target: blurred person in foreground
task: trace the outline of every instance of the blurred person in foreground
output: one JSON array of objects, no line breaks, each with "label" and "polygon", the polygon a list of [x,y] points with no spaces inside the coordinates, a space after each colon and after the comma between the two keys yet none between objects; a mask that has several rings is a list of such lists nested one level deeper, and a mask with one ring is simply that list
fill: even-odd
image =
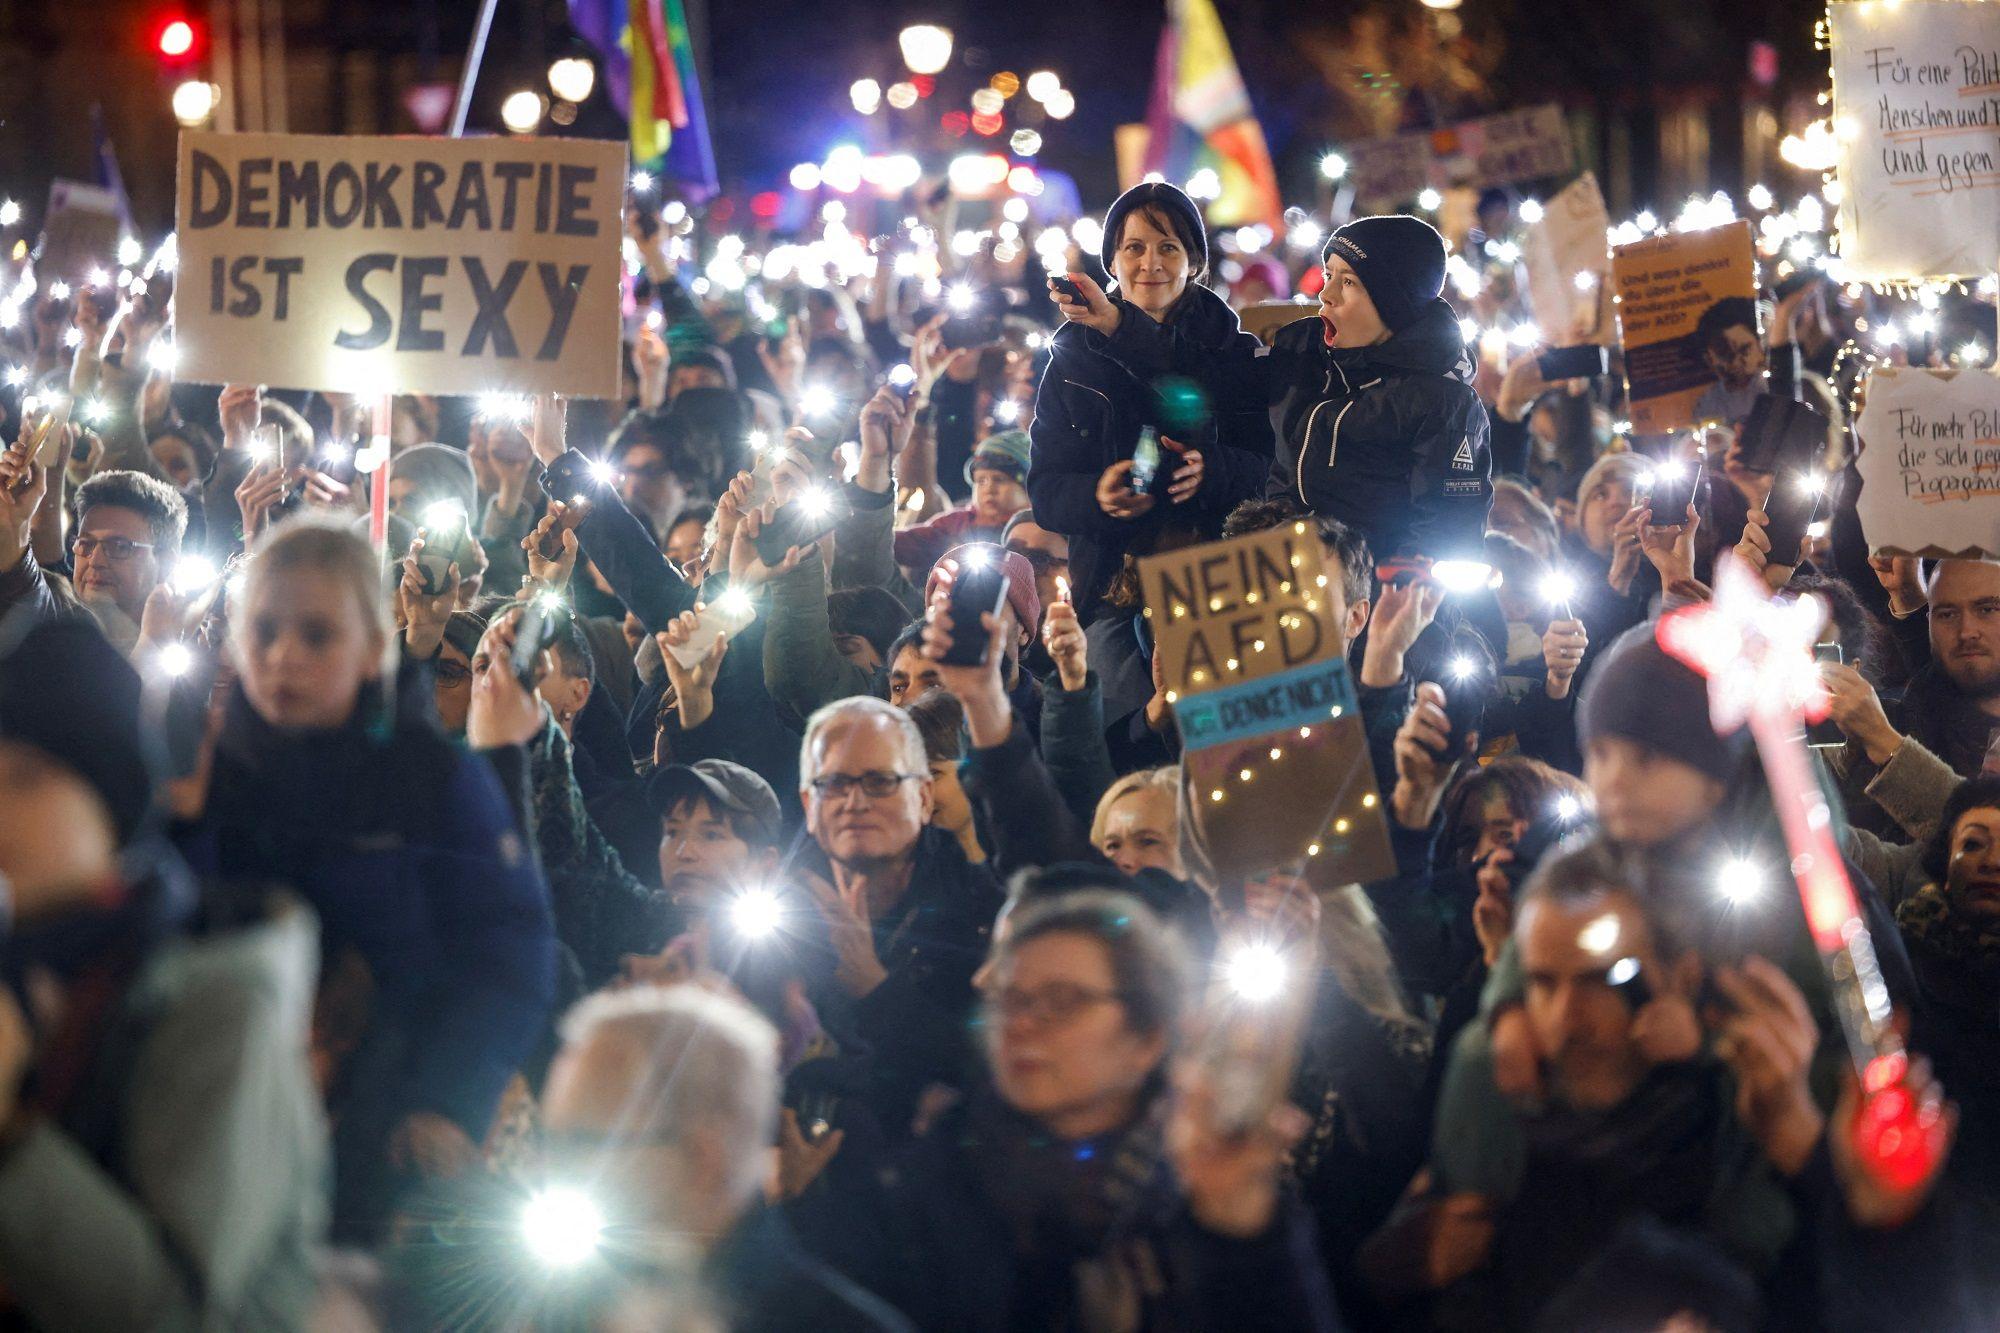
[{"label": "blurred person in foreground", "polygon": [[437,728],[415,673],[398,682],[387,667],[388,614],[379,564],[366,540],[347,528],[299,516],[261,537],[229,620],[231,658],[240,674],[223,700],[194,773],[176,797],[175,839],[199,872],[228,879],[270,880],[294,886],[322,917],[329,974],[357,999],[366,1019],[330,1071],[326,1096],[336,1119],[336,1232],[370,1237],[400,1191],[417,1178],[451,1177],[472,1169],[504,1088],[542,1034],[555,989],[556,953],[548,891],[490,764],[453,746]]},{"label": "blurred person in foreground", "polygon": [[778,1115],[778,1039],[772,1027],[740,1000],[700,985],[639,988],[591,998],[565,1019],[563,1048],[551,1070],[544,1101],[549,1186],[585,1190],[604,1218],[603,1263],[644,1287],[649,1277],[691,1275],[721,1326],[742,1333],[796,1329],[872,1331],[910,1328],[892,1309],[801,1251],[782,1215],[762,1202]]},{"label": "blurred person in foreground", "polygon": [[1304,1129],[1305,1116],[1282,1104],[1240,1126],[1228,1119],[1214,1072],[1191,1055],[1193,977],[1181,943],[1136,897],[1090,890],[1055,897],[1016,910],[983,978],[986,1078],[974,1096],[876,1174],[873,1190],[827,1211],[839,1233],[821,1236],[823,1251],[926,1328],[989,1331],[1019,1328],[1306,1330],[1339,1326],[1307,1220],[1284,1180],[1284,1156]]},{"label": "blurred person in foreground", "polygon": [[[301,1328],[314,1296],[312,1257],[326,1227],[325,1130],[305,1055],[318,953],[313,916],[293,900],[199,892],[183,861],[159,837],[138,678],[88,623],[75,621],[38,627],[0,656],[0,871],[7,887],[6,988],[0,991],[0,1263],[7,1305],[42,1328]],[[25,627],[23,615],[5,629],[11,639]]]}]

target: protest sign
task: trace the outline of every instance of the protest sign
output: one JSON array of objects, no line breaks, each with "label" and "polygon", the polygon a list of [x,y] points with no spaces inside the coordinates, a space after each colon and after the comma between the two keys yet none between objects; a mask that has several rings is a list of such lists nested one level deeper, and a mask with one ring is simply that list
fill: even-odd
[{"label": "protest sign", "polygon": [[176,209],[179,253],[175,307],[178,378],[196,382],[246,382],[298,389],[459,394],[548,391],[584,397],[616,397],[619,365],[620,208],[624,183],[624,149],[620,144],[566,139],[440,139],[189,133],[181,135]]},{"label": "protest sign", "polygon": [[1886,3],[1838,3],[1827,7],[1832,50],[1834,132],[1840,146],[1839,179],[1844,191],[1839,210],[1840,253],[1849,277],[1883,283],[1990,273],[2000,258],[2000,4],[1962,0],[1892,0]]},{"label": "protest sign", "polygon": [[1856,510],[1873,551],[1932,557],[1975,556],[2000,560],[2000,382],[2000,378],[1975,370],[1932,370],[1881,365],[1866,380],[1866,402],[1856,427],[1865,447],[1858,461],[1863,483]]},{"label": "protest sign", "polygon": [[1544,202],[1542,218],[1528,229],[1523,248],[1532,311],[1546,338],[1558,346],[1607,340],[1613,332],[1607,210],[1594,175],[1587,172]]},{"label": "protest sign", "polygon": [[[1742,220],[1707,230],[1663,235],[1619,247],[1613,252],[1612,271],[1627,373],[1633,428],[1640,433],[1659,433],[1732,417],[1731,400],[1751,401],[1763,367],[1755,349],[1762,344],[1755,311],[1756,272],[1750,223]],[[1709,344],[1729,349],[1747,338],[1752,346],[1735,354],[1711,354]]]},{"label": "protest sign", "polygon": [[1393,872],[1393,859],[1357,701],[1328,589],[1336,587],[1315,529],[1302,523],[1146,558],[1139,567],[1164,679],[1183,739],[1183,769],[1196,835],[1218,871],[1233,878],[1286,867],[1322,886],[1367,881]]},{"label": "protest sign", "polygon": [[1368,206],[1388,206],[1410,199],[1427,187],[1441,189],[1462,186],[1477,189],[1566,174],[1575,168],[1574,146],[1560,107],[1550,104],[1470,120],[1436,130],[1415,131],[1354,142],[1343,146],[1356,195]]},{"label": "protest sign", "polygon": [[122,225],[122,212],[118,196],[107,188],[60,178],[52,182],[42,232],[35,258],[36,280],[43,286],[60,279],[74,286],[83,284],[92,270],[103,268],[116,252]]}]

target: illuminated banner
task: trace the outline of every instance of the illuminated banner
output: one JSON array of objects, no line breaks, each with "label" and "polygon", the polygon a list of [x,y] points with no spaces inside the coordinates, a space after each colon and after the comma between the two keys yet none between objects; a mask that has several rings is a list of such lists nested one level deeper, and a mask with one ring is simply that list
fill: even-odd
[{"label": "illuminated banner", "polygon": [[1183,767],[1196,838],[1219,873],[1241,877],[1278,869],[1301,873],[1318,888],[1368,881],[1393,873],[1395,864],[1330,593],[1337,589],[1315,529],[1303,522],[1145,558],[1139,569],[1162,672],[1183,740]]},{"label": "illuminated banner", "polygon": [[1840,253],[1848,275],[1862,281],[1894,282],[1988,274],[2000,259],[2000,3],[1960,0],[1865,0],[1828,5],[1834,93],[1833,124],[1841,155]]},{"label": "illuminated banner", "polygon": [[1856,505],[1871,550],[1939,558],[1960,555],[2000,559],[2000,378],[1974,369],[1938,371],[1884,365],[1873,369],[1866,383],[1866,402],[1857,427],[1865,448],[1858,461],[1864,484]]},{"label": "illuminated banner", "polygon": [[567,139],[443,139],[188,133],[181,135],[176,210],[179,257],[175,303],[178,379],[303,389],[454,394],[551,391],[579,397],[615,397],[619,388],[619,293],[624,152],[621,144]]}]

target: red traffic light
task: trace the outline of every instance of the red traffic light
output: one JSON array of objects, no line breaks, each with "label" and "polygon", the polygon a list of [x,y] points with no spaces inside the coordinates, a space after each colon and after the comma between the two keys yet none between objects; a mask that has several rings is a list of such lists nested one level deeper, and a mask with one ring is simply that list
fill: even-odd
[{"label": "red traffic light", "polygon": [[159,54],[171,58],[187,57],[193,50],[198,36],[191,23],[185,19],[176,18],[168,21],[159,30],[156,42]]}]

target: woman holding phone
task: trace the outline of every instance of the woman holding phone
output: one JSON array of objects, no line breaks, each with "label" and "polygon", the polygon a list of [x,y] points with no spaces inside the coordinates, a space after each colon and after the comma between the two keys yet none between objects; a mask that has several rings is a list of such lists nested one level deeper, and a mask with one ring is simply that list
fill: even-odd
[{"label": "woman holding phone", "polygon": [[1052,278],[1049,289],[1069,320],[1052,338],[1051,356],[1037,393],[1027,485],[1037,525],[1068,538],[1075,605],[1087,625],[1127,552],[1148,553],[1163,528],[1183,525],[1206,537],[1219,536],[1221,521],[1237,503],[1259,492],[1270,466],[1274,443],[1264,403],[1227,374],[1136,371],[1111,354],[1104,320],[1079,320],[1076,311],[1120,312],[1170,329],[1192,354],[1220,365],[1249,360],[1260,346],[1225,302],[1202,284],[1209,262],[1201,214],[1190,197],[1171,185],[1151,181],[1124,192],[1106,213],[1101,261],[1114,280],[1115,301],[1083,274]]}]

